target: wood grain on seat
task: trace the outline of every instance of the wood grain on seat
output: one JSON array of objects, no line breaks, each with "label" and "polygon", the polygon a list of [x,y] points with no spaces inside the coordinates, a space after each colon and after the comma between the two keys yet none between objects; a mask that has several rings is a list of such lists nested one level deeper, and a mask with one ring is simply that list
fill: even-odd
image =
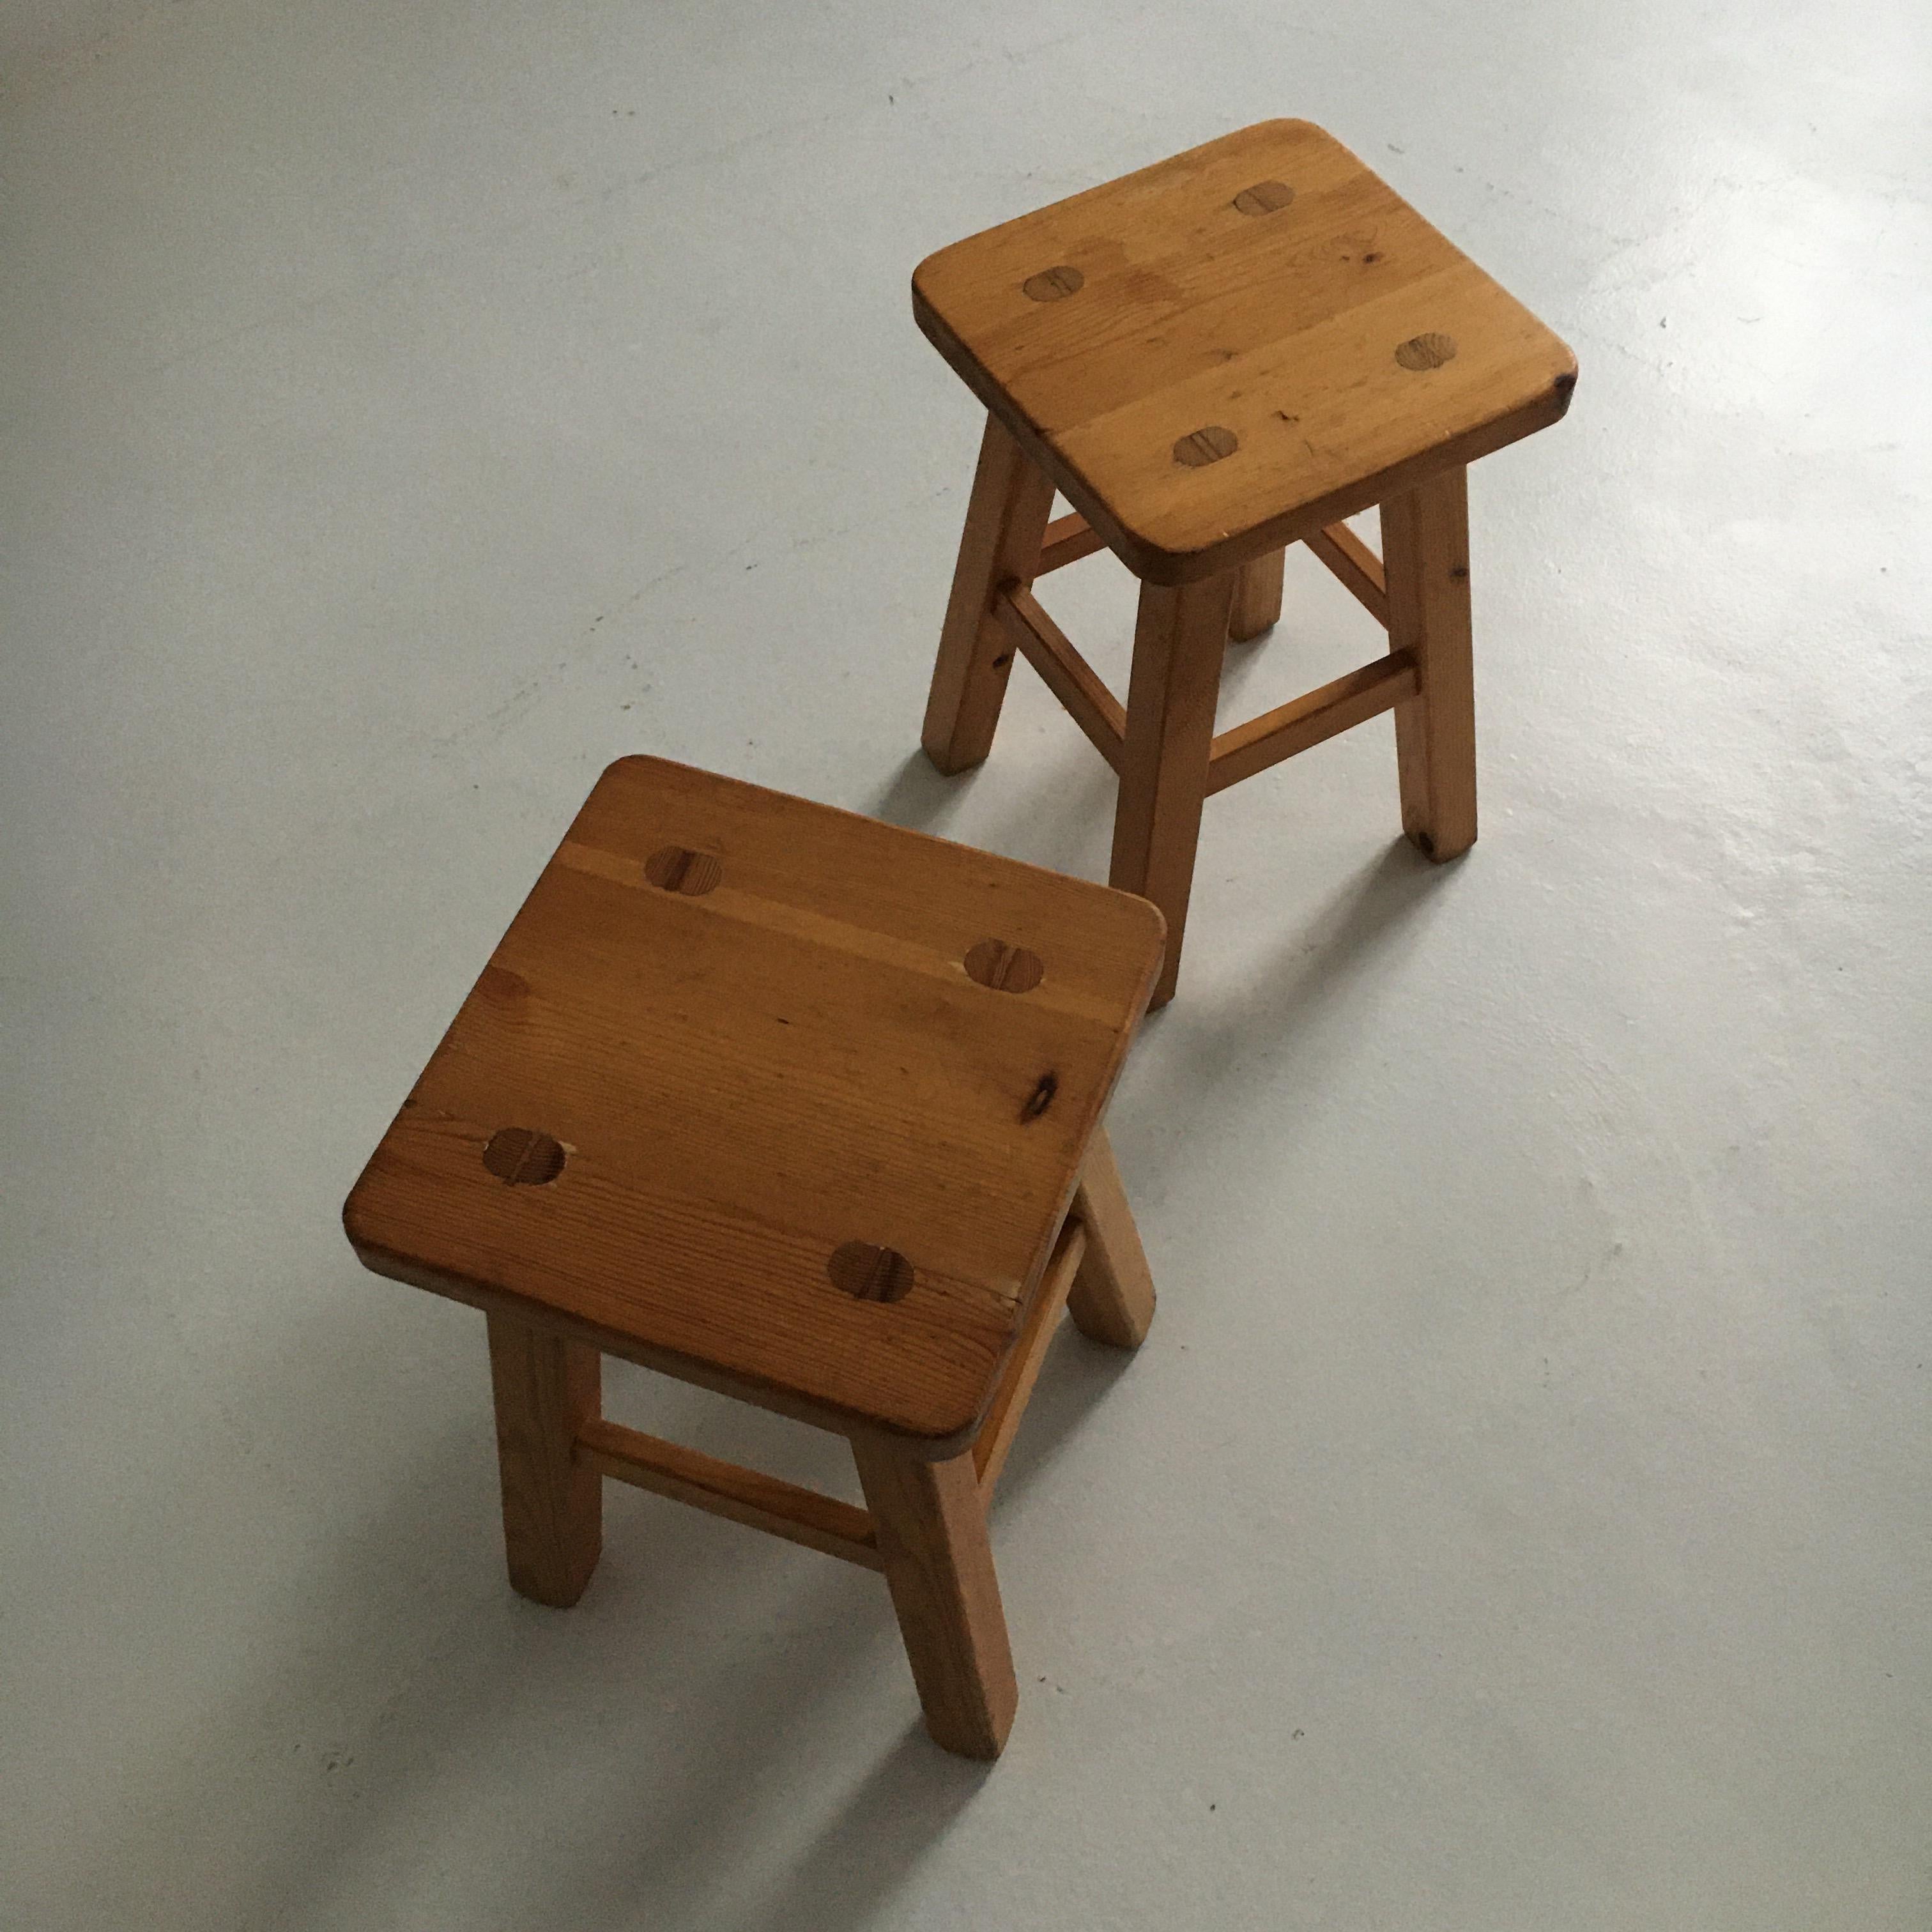
[{"label": "wood grain on seat", "polygon": [[1280,120],[1252,127],[942,249],[915,272],[914,314],[937,347],[1130,567],[1144,580],[1171,586],[1222,572],[1554,422],[1567,409],[1576,365],[1564,344],[1330,136],[1304,121]]},{"label": "wood grain on seat", "polygon": [[351,1241],[370,1268],[830,1427],[890,1431],[943,1455],[970,1438],[987,1406],[1075,1189],[1078,1169],[1160,962],[1162,922],[1152,905],[1124,894],[663,760],[632,758],[603,774],[357,1183],[344,1211]]}]

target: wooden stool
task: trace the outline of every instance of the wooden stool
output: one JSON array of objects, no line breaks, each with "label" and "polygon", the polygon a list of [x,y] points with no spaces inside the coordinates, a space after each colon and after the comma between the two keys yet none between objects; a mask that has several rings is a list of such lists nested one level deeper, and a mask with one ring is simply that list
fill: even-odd
[{"label": "wooden stool", "polygon": [[[959,242],[924,261],[914,278],[914,313],[922,330],[990,411],[924,722],[923,746],[940,771],[957,773],[988,754],[1014,652],[1025,656],[1120,776],[1111,883],[1158,903],[1168,920],[1167,962],[1153,1004],[1173,994],[1204,797],[1384,710],[1394,710],[1402,826],[1421,851],[1439,862],[1465,852],[1477,835],[1465,466],[1562,416],[1576,380],[1571,352],[1328,134],[1304,122],[1259,124]],[[1280,614],[1284,545],[1304,542],[1390,634],[1387,656],[1240,727],[1214,731],[1224,640],[1258,637]],[[1144,583],[1124,710],[1032,595],[1036,578],[1107,547]],[[1385,556],[1378,560],[1341,520],[1379,503]],[[1048,523],[1056,488],[1076,513]]]},{"label": "wooden stool", "polygon": [[[652,758],[626,758],[603,774],[349,1196],[344,1225],[365,1266],[486,1310],[511,1582],[537,1602],[567,1606],[583,1592],[601,1552],[601,1478],[626,1480],[885,1574],[932,1736],[958,1753],[996,1756],[1013,1718],[1017,1689],[988,1540],[986,1508],[1063,1307],[1089,1336],[1132,1348],[1148,1331],[1154,1291],[1099,1119],[1160,967],[1160,916],[1129,896]],[[601,1418],[600,1353],[610,1353],[850,1437],[866,1510],[619,1426]]]}]

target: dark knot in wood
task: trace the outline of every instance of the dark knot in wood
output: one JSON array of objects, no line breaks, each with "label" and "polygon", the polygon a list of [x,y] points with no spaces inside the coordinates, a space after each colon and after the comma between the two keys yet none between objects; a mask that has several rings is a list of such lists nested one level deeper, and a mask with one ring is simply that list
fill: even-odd
[{"label": "dark knot in wood", "polygon": [[1049,1070],[1042,1075],[1023,1105],[1020,1117],[1022,1123],[1029,1123],[1043,1116],[1057,1096],[1059,1083],[1057,1074]]}]

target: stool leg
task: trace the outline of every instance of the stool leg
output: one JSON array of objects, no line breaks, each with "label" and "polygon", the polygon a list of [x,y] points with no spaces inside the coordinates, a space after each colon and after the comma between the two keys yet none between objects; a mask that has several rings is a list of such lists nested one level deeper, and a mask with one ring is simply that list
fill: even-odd
[{"label": "stool leg", "polygon": [[1088,1242],[1067,1305],[1072,1319],[1083,1334],[1119,1348],[1136,1348],[1145,1339],[1155,1310],[1155,1291],[1148,1265],[1105,1130],[1096,1128],[1084,1160],[1072,1211],[1085,1228]]},{"label": "stool leg", "polygon": [[1041,547],[1053,500],[1054,487],[998,420],[988,415],[932,682],[922,734],[923,747],[935,766],[949,776],[981,763],[990,752],[1010,674],[1012,650],[992,610],[996,595],[1008,581],[1029,586],[1036,574]]},{"label": "stool leg", "polygon": [[1384,504],[1381,510],[1392,649],[1410,650],[1418,666],[1419,695],[1394,708],[1402,824],[1406,834],[1426,856],[1442,862],[1465,853],[1477,837],[1477,788],[1466,470],[1460,466]]},{"label": "stool leg", "polygon": [[1280,617],[1283,601],[1285,550],[1278,549],[1250,560],[1240,568],[1229,628],[1230,639],[1237,642],[1250,642],[1273,628]]},{"label": "stool leg", "polygon": [[1222,664],[1236,580],[1232,574],[1175,588],[1146,584],[1142,586],[1133,652],[1109,884],[1153,901],[1167,920],[1166,956],[1150,1006],[1156,1008],[1172,999],[1176,984],[1206,783]]},{"label": "stool leg", "polygon": [[510,1580],[518,1593],[550,1606],[568,1607],[580,1598],[602,1554],[602,1480],[596,1471],[573,1461],[572,1448],[581,1426],[601,1412],[601,1357],[596,1350],[493,1312],[487,1318],[506,1542]]},{"label": "stool leg", "polygon": [[1016,1709],[1018,1690],[972,1453],[932,1462],[888,1442],[854,1437],[854,1453],[929,1734],[944,1748],[970,1757],[992,1760],[1000,1754]]}]

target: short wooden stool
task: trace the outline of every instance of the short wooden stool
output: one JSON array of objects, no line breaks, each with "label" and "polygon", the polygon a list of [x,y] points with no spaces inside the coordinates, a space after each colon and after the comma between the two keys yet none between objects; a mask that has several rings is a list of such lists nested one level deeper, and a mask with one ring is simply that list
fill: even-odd
[{"label": "short wooden stool", "polygon": [[[924,261],[913,280],[919,325],[990,411],[924,722],[923,745],[941,771],[956,773],[988,756],[1015,651],[1027,658],[1120,777],[1111,882],[1157,902],[1168,919],[1168,956],[1154,1004],[1173,993],[1204,797],[1384,710],[1394,710],[1402,824],[1412,842],[1437,861],[1465,852],[1477,834],[1465,466],[1564,415],[1576,375],[1569,349],[1330,136],[1305,122],[1261,124],[958,243]],[[1215,734],[1223,642],[1259,636],[1280,614],[1285,545],[1304,542],[1390,633],[1388,655],[1257,719]],[[1144,583],[1124,710],[1033,596],[1036,578],[1107,547]],[[1384,554],[1379,560],[1341,520],[1379,503]],[[1056,488],[1076,513],[1048,523]]]},{"label": "short wooden stool", "polygon": [[[987,1533],[986,1506],[1063,1307],[1089,1336],[1130,1348],[1147,1333],[1154,1291],[1100,1118],[1159,970],[1163,932],[1157,910],[1129,896],[677,765],[640,757],[603,774],[349,1196],[344,1222],[357,1255],[374,1271],[481,1306],[487,1312],[510,1580],[526,1597],[560,1606],[577,1600],[600,1556],[602,1478],[613,1476],[885,1574],[932,1736],[951,1750],[990,1759],[1006,1737],[1018,1695]],[[598,1390],[604,1352],[848,1436],[868,1507],[864,1510],[604,1420]]]}]

